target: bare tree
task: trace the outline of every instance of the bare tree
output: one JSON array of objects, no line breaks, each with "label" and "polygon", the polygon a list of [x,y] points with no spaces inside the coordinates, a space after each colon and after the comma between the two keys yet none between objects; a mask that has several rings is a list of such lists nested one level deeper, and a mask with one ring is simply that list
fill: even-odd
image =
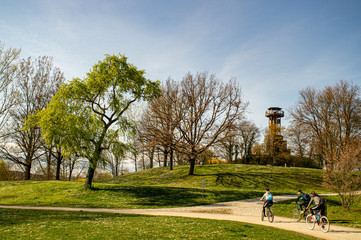
[{"label": "bare tree", "polygon": [[[361,166],[361,142],[354,142],[342,147],[340,152],[337,158],[333,159],[334,165],[334,169],[331,171],[327,171],[324,177],[325,179],[325,185],[330,189],[337,192],[340,196],[342,205],[345,209],[349,210],[357,195],[355,191],[360,189],[361,183],[361,174],[360,170]],[[354,170],[359,169],[358,172]]]},{"label": "bare tree", "polygon": [[[355,148],[355,143],[360,143],[361,135],[361,109],[360,86],[345,81],[341,81],[332,86],[328,86],[323,89],[318,91],[312,88],[308,88],[300,92],[300,99],[296,106],[291,109],[290,113],[294,121],[310,130],[314,138],[314,141],[317,145],[317,151],[322,158],[326,169],[326,181],[329,186],[338,184],[337,183],[335,178],[331,177],[334,173],[341,171],[345,171],[349,172],[353,170],[348,167],[352,158],[346,157],[351,154],[349,149]],[[342,184],[343,188],[339,188],[338,193],[342,196],[346,187],[348,192],[352,192],[355,185],[346,183],[348,174],[344,174],[345,178]]]},{"label": "bare tree", "polygon": [[226,137],[216,145],[217,152],[219,156],[220,157],[224,159],[229,163],[237,163],[238,161],[238,157],[240,153],[240,138],[239,129],[238,125],[236,125],[232,124],[228,132],[228,136]]},{"label": "bare tree", "polygon": [[296,154],[297,156],[304,157],[307,155],[308,150],[311,143],[312,135],[308,129],[304,125],[298,124],[296,122],[290,124],[286,131],[285,131],[289,146],[290,147],[292,152]]},{"label": "bare tree", "polygon": [[237,84],[235,79],[231,79],[226,85],[222,83],[213,75],[208,76],[208,72],[193,74],[190,73],[186,74],[181,83],[181,100],[176,112],[179,122],[177,129],[181,135],[181,139],[176,144],[177,150],[186,154],[190,164],[189,175],[193,175],[196,161],[199,155],[216,143],[227,137],[230,126],[236,121],[243,117],[248,104],[243,102],[241,96],[241,90]]},{"label": "bare tree", "polygon": [[32,165],[35,160],[39,160],[44,154],[43,143],[40,130],[36,125],[28,129],[23,129],[25,120],[29,115],[34,114],[39,110],[44,109],[56,92],[60,85],[64,80],[63,74],[58,68],[54,67],[51,57],[40,57],[33,61],[30,57],[26,60],[22,60],[19,66],[19,71],[15,79],[16,87],[12,93],[17,97],[17,103],[11,111],[9,117],[9,128],[7,128],[7,144],[1,146],[0,151],[1,155],[6,159],[15,163],[24,169],[26,180],[30,179],[30,174]]},{"label": "bare tree", "polygon": [[156,145],[163,153],[163,165],[167,167],[168,161],[168,156],[170,155],[169,165],[171,170],[173,169],[174,147],[177,140],[176,127],[178,123],[176,111],[176,106],[179,102],[179,87],[173,80],[169,78],[164,86],[162,86],[162,95],[150,103],[149,107],[145,112],[141,121],[140,135],[146,143],[145,146],[150,149],[151,157],[154,156],[154,152]]},{"label": "bare tree", "polygon": [[10,110],[14,104],[14,96],[11,95],[11,89],[13,81],[16,76],[18,67],[16,61],[20,54],[20,50],[11,48],[5,49],[3,45],[0,40],[0,130],[2,129],[7,121],[9,114]]},{"label": "bare tree", "polygon": [[115,142],[111,144],[110,149],[106,151],[104,153],[106,161],[112,172],[112,176],[115,177],[119,176],[119,175],[123,174],[123,168],[122,170],[123,163],[125,159],[126,154],[129,149],[129,146],[119,141],[115,141]]},{"label": "bare tree", "polygon": [[241,156],[245,163],[248,164],[250,161],[252,157],[252,150],[256,142],[260,135],[260,131],[259,130],[253,122],[246,120],[241,122],[240,127],[240,132],[241,140],[240,144]]},{"label": "bare tree", "polygon": [[219,147],[220,152],[221,152],[223,157],[230,163],[238,163],[240,158],[242,158],[244,163],[248,164],[252,158],[253,153],[252,152],[253,147],[260,135],[260,131],[255,125],[255,124],[248,120],[244,120],[232,125],[230,131],[228,131],[228,137],[224,138],[221,142],[221,147]]}]

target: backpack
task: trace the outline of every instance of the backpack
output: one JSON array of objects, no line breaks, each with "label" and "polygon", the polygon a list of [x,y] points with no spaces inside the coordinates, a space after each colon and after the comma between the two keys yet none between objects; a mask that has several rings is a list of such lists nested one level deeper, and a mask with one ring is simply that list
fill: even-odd
[{"label": "backpack", "polygon": [[322,205],[324,205],[326,202],[326,200],[322,197],[320,195],[320,200],[319,204]]},{"label": "backpack", "polygon": [[309,202],[311,198],[310,195],[305,193],[304,196],[305,201]]},{"label": "backpack", "polygon": [[268,200],[273,201],[273,195],[270,193],[269,192],[267,199]]}]

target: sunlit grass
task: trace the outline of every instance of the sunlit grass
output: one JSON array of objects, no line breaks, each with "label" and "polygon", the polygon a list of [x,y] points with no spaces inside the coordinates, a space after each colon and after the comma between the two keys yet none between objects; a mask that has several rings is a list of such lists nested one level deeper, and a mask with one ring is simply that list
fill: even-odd
[{"label": "sunlit grass", "polygon": [[[171,207],[190,206],[238,200],[256,197],[260,197],[263,193],[265,188],[269,187],[275,195],[286,194],[294,194],[300,188],[306,190],[327,191],[321,187],[321,170],[298,168],[290,168],[244,165],[209,165],[207,166],[196,166],[195,176],[188,176],[188,166],[176,167],[172,172],[166,168],[150,169],[126,175],[103,182],[95,182],[93,190],[85,190],[83,182],[51,181],[22,181],[0,182],[0,204],[17,205],[52,206],[81,207],[117,208],[148,208]],[[202,189],[203,180],[206,187]]]},{"label": "sunlit grass", "polygon": [[63,212],[51,211],[29,210],[0,209],[0,239],[40,239],[44,240],[49,239],[134,239],[281,239],[312,239],[311,237],[292,232],[274,228],[229,221],[198,219],[175,217],[162,217],[131,215],[102,213],[74,212]]}]

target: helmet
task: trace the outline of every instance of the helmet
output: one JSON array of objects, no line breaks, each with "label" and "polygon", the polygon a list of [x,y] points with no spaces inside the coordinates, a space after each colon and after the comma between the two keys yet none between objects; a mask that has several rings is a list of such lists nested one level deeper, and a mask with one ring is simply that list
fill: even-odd
[{"label": "helmet", "polygon": [[312,193],[311,191],[311,195],[315,196],[313,195],[317,194],[313,191]]}]

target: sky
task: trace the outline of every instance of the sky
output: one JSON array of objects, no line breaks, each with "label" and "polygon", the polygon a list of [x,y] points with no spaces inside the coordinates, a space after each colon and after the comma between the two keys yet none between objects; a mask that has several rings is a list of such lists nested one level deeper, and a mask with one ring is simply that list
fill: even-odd
[{"label": "sky", "polygon": [[164,81],[170,77],[180,82],[187,72],[195,73],[207,71],[225,82],[233,77],[237,79],[242,89],[244,101],[249,101],[247,117],[263,130],[269,123],[264,114],[268,107],[281,107],[285,112],[282,126],[287,126],[288,109],[296,104],[299,96],[299,91],[307,87],[321,89],[328,85],[332,85],[341,80],[347,80],[361,85],[361,0],[177,0],[0,0],[0,41],[7,48],[22,48],[21,57],[52,56],[55,65],[63,71],[67,80],[77,77],[83,78],[93,65],[104,58],[106,54],[126,54],[129,62],[146,71],[147,79]]}]

